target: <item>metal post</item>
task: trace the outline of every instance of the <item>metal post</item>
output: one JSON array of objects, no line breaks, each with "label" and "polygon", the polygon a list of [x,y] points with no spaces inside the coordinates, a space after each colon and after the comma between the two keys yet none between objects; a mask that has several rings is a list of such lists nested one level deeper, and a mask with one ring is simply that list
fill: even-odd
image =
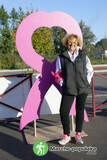
[{"label": "metal post", "polygon": [[102,55],[102,63],[103,61],[103,53]]},{"label": "metal post", "polygon": [[92,92],[93,104],[93,112],[94,118],[96,116],[96,112],[95,103],[95,95],[94,82],[94,76],[93,74],[92,81]]},{"label": "metal post", "polygon": [[30,87],[32,87],[32,73],[30,73]]}]

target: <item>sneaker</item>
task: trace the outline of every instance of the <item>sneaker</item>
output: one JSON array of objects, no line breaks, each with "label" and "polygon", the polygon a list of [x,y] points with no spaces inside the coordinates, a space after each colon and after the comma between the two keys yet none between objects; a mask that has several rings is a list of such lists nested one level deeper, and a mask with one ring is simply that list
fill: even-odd
[{"label": "sneaker", "polygon": [[83,141],[80,134],[78,134],[75,136],[76,144],[79,143],[83,144]]},{"label": "sneaker", "polygon": [[70,140],[71,142],[71,138],[69,134],[69,136],[64,134],[62,138],[60,138],[62,139],[57,142],[61,145],[64,145],[68,143]]}]

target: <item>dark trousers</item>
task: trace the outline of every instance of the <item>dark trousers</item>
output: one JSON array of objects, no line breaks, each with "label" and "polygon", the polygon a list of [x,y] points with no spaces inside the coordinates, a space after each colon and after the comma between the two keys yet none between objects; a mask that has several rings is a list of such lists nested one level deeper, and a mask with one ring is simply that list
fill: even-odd
[{"label": "dark trousers", "polygon": [[[74,100],[75,96],[71,95],[63,95],[62,97],[60,109],[60,115],[61,121],[63,128],[64,135],[65,134],[69,134],[70,132],[70,128],[69,113]],[[82,132],[83,123],[84,119],[84,112],[85,104],[87,96],[87,94],[80,94],[82,95],[77,95],[76,98],[76,130],[74,131],[78,132]]]}]

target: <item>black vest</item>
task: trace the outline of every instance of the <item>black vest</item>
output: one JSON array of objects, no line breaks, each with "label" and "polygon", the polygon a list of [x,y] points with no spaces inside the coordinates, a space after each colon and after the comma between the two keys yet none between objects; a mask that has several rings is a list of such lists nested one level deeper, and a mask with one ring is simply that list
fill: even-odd
[{"label": "black vest", "polygon": [[62,75],[64,80],[62,88],[62,94],[67,95],[73,95],[84,94],[88,94],[89,88],[89,84],[87,79],[86,70],[86,54],[80,50],[79,49],[79,54],[76,58],[74,63],[71,61],[69,56],[66,50],[62,51],[60,55],[59,55],[61,63]]}]

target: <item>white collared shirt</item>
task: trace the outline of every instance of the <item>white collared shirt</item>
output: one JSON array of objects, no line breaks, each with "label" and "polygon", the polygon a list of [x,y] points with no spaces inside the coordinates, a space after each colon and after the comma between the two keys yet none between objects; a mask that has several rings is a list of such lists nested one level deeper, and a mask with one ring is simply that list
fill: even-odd
[{"label": "white collared shirt", "polygon": [[[90,84],[91,80],[91,79],[93,75],[93,69],[90,61],[87,55],[86,58],[86,69],[87,79]],[[74,63],[77,56],[78,56],[79,52],[79,47],[77,47],[77,48],[73,55],[69,53],[71,52],[67,51],[68,54],[72,62]],[[56,63],[56,72],[54,73],[61,72],[62,72],[61,68],[61,64],[60,59],[58,56]]]}]

